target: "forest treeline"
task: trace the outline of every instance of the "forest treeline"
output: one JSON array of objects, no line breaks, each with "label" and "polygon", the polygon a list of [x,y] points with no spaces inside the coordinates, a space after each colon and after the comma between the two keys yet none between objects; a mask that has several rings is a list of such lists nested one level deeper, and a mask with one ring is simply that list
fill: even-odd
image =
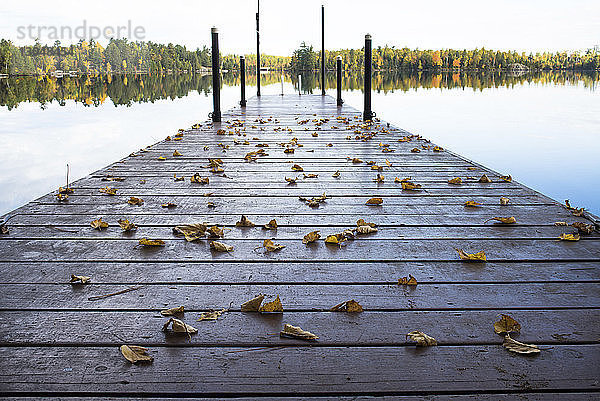
[{"label": "forest treeline", "polygon": [[[62,46],[58,40],[52,46],[42,45],[38,40],[33,46],[16,46],[3,38],[0,42],[0,73],[15,75],[46,75],[58,70],[66,72],[73,71],[85,74],[129,73],[157,73],[202,71],[211,65],[211,50],[205,46],[201,49],[189,50],[184,46],[169,44],[165,45],[151,42],[132,42],[125,39],[111,39],[106,48],[94,40],[86,41],[80,40],[76,45]],[[288,68],[291,58],[261,54],[261,66],[277,69]],[[239,55],[221,55],[221,68],[228,70],[239,69]],[[256,68],[256,55],[247,55],[246,64],[249,69]]]},{"label": "forest treeline", "polygon": [[[414,71],[431,70],[505,70],[519,66],[534,70],[596,70],[600,68],[600,52],[590,48],[584,52],[529,53],[512,51],[497,51],[485,49],[463,50],[446,49],[442,50],[416,50],[405,48],[385,47],[372,48],[372,67],[376,70],[409,70]],[[362,69],[364,62],[364,49],[344,49],[325,52],[325,69],[334,71],[337,55],[341,56],[344,69],[356,70]],[[291,69],[297,71],[314,71],[319,69],[321,61],[320,51],[315,51],[312,46],[302,43],[299,48],[294,51],[290,64]]]},{"label": "forest treeline", "polygon": [[[211,75],[189,74],[104,74],[57,78],[49,76],[33,76],[12,77],[0,80],[0,105],[12,109],[24,102],[36,102],[43,108],[50,103],[55,102],[64,106],[69,99],[88,107],[100,106],[108,100],[116,106],[129,106],[135,103],[153,102],[162,99],[172,99],[184,97],[195,91],[209,97],[212,87]],[[581,85],[594,89],[600,77],[600,72],[552,71],[538,71],[521,75],[495,71],[497,72],[390,72],[380,71],[373,74],[373,90],[378,92],[405,91],[421,88],[460,89],[483,90],[487,88],[510,87],[524,84]],[[362,73],[346,71],[343,75],[342,86],[344,90],[363,90]],[[302,73],[301,89],[304,94],[319,90],[320,76],[314,73]],[[263,86],[275,85],[279,88],[281,73],[261,74],[261,82]],[[241,77],[236,72],[223,73],[222,86],[239,86]],[[327,73],[325,77],[325,89],[334,89],[336,85],[335,73]],[[298,75],[286,73],[284,80],[292,83],[298,91]],[[256,86],[256,74],[248,74],[245,81],[249,87]]]},{"label": "forest treeline", "polygon": [[[189,51],[185,46],[147,42],[132,42],[125,39],[113,39],[104,47],[98,42],[81,40],[76,44],[64,46],[58,40],[52,46],[42,45],[38,40],[32,46],[17,46],[3,38],[0,42],[0,73],[15,75],[45,75],[58,71],[73,71],[86,74],[127,73],[156,73],[205,71],[211,64],[211,51],[206,46]],[[399,70],[422,71],[457,70],[477,70],[486,71],[525,68],[533,70],[596,70],[600,68],[600,53],[592,49],[582,52],[528,53],[512,51],[497,51],[485,49],[463,50],[422,50],[384,46],[372,49],[373,70]],[[320,63],[320,52],[314,50],[312,46],[303,43],[289,56],[276,56],[261,54],[261,66],[276,70],[309,71],[318,70]],[[363,49],[343,49],[324,52],[326,69],[334,70],[337,55],[341,56],[345,70],[362,70],[364,56]],[[221,68],[225,70],[239,70],[239,55],[221,55]],[[247,54],[246,59],[247,69],[251,71],[256,69],[256,54]]]}]

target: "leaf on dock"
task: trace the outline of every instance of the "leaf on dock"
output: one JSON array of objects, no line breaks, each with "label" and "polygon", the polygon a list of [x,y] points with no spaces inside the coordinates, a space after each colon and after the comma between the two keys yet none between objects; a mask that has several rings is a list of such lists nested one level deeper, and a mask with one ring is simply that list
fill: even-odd
[{"label": "leaf on dock", "polygon": [[164,246],[165,242],[164,241],[159,239],[154,239],[142,238],[138,240],[139,244],[140,245],[148,247]]},{"label": "leaf on dock", "polygon": [[521,326],[515,319],[510,316],[505,314],[501,314],[501,319],[494,323],[493,327],[496,334],[503,335],[509,334],[515,332],[520,332]]},{"label": "leaf on dock", "polygon": [[242,215],[240,221],[236,222],[235,225],[237,227],[253,227],[256,225],[248,219],[245,215]]},{"label": "leaf on dock", "polygon": [[380,205],[383,203],[383,199],[381,198],[375,197],[373,198],[369,198],[371,199],[367,200],[366,205]]},{"label": "leaf on dock", "polygon": [[317,231],[313,231],[305,235],[302,240],[303,244],[307,244],[312,243],[319,239],[320,237],[320,232],[318,229]]},{"label": "leaf on dock", "polygon": [[451,184],[456,185],[460,185],[462,183],[462,179],[460,177],[456,177],[454,178],[449,180],[448,183]]},{"label": "leaf on dock", "polygon": [[408,277],[402,277],[399,279],[398,280],[398,285],[404,285],[413,286],[417,286],[418,284],[417,279],[410,274],[409,275]]},{"label": "leaf on dock", "polygon": [[474,254],[470,254],[465,252],[461,249],[456,249],[455,247],[455,249],[458,253],[461,260],[469,261],[473,261],[477,262],[486,261],[486,256],[484,251],[480,251]]},{"label": "leaf on dock", "polygon": [[484,222],[484,224],[490,221],[494,220],[499,222],[503,224],[512,224],[516,223],[516,218],[513,216],[509,217],[494,217],[489,219]]},{"label": "leaf on dock", "polygon": [[132,196],[128,201],[128,204],[133,205],[139,206],[143,205],[144,202],[143,199],[135,197]]},{"label": "leaf on dock", "polygon": [[263,246],[266,250],[268,252],[272,252],[280,250],[286,247],[283,245],[278,244],[274,243],[271,239],[265,239],[263,242]]},{"label": "leaf on dock", "polygon": [[229,252],[233,251],[234,247],[221,242],[216,241],[212,241],[211,243],[210,241],[210,248],[215,250],[219,252]]},{"label": "leaf on dock", "polygon": [[535,345],[531,344],[527,344],[517,341],[513,339],[508,335],[506,335],[503,342],[503,346],[509,351],[516,353],[523,354],[536,354],[540,353],[540,349]]},{"label": "leaf on dock", "polygon": [[109,227],[109,224],[106,222],[101,219],[103,218],[98,218],[100,219],[93,220],[90,224],[93,229],[102,230]]},{"label": "leaf on dock", "polygon": [[182,304],[182,306],[170,308],[171,309],[162,310],[160,311],[161,315],[166,316],[173,316],[180,315],[184,313],[184,307]]},{"label": "leaf on dock", "polygon": [[207,229],[207,225],[203,223],[193,223],[191,224],[187,224],[175,226],[173,229],[173,233],[176,234],[184,235],[186,241],[191,242],[199,239],[205,236]]},{"label": "leaf on dock", "polygon": [[128,220],[129,219],[120,219],[119,218],[118,223],[120,227],[124,232],[128,232],[137,229],[137,225],[136,225]]},{"label": "leaf on dock", "polygon": [[258,311],[260,312],[264,312],[275,313],[283,312],[283,308],[279,295],[277,295],[275,299],[275,300],[266,303],[259,307]]},{"label": "leaf on dock", "polygon": [[309,341],[316,341],[319,337],[312,333],[304,330],[297,326],[293,326],[285,323],[283,330],[279,333],[281,337],[287,337],[301,339]]},{"label": "leaf on dock", "polygon": [[75,275],[71,274],[70,280],[69,283],[76,284],[86,284],[90,282],[91,278],[91,277],[80,275]]},{"label": "leaf on dock", "polygon": [[559,240],[566,241],[579,241],[580,239],[580,235],[578,234],[564,233],[559,236]]},{"label": "leaf on dock", "polygon": [[144,347],[132,345],[123,345],[119,348],[122,354],[129,362],[133,364],[140,363],[150,363],[153,361],[153,357],[147,354],[148,349]]},{"label": "leaf on dock", "polygon": [[330,311],[336,312],[340,312],[357,313],[363,312],[363,308],[358,302],[353,299],[350,300],[346,301],[345,301],[331,308]]},{"label": "leaf on dock", "polygon": [[195,327],[191,326],[176,318],[172,317],[164,324],[162,330],[169,333],[176,334],[186,334],[188,335],[195,334],[199,331]]},{"label": "leaf on dock", "polygon": [[415,341],[417,346],[433,346],[437,345],[437,343],[436,339],[420,331],[411,331],[410,333],[406,334],[406,338],[411,339],[409,340]]}]

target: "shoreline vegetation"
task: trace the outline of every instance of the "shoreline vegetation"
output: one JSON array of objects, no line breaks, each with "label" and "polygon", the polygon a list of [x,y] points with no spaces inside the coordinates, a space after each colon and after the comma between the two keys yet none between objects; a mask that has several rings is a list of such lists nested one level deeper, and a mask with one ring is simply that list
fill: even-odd
[{"label": "shoreline vegetation", "polygon": [[[76,45],[62,46],[59,40],[49,46],[36,41],[34,45],[18,46],[3,38],[0,42],[0,72],[1,76],[42,75],[64,76],[110,74],[133,74],[210,73],[211,58],[210,49],[206,47],[189,50],[184,46],[170,44],[166,45],[150,42],[132,42],[125,39],[113,39],[104,47],[98,42],[80,40]],[[531,53],[511,51],[498,51],[485,49],[461,50],[448,49],[438,50],[425,50],[391,47],[387,46],[373,48],[373,67],[374,71],[447,72],[470,71],[478,72],[507,71],[596,71],[600,69],[600,53],[597,48],[580,51],[545,52]],[[272,71],[317,71],[320,67],[320,52],[303,42],[290,56],[277,56],[261,54],[261,68]],[[345,71],[361,70],[363,62],[363,49],[343,49],[325,51],[325,68],[329,71],[335,70],[336,56],[341,55]],[[234,54],[221,55],[221,67],[224,72],[239,70],[239,56]],[[256,70],[256,54],[247,54],[246,65],[248,71]]]}]

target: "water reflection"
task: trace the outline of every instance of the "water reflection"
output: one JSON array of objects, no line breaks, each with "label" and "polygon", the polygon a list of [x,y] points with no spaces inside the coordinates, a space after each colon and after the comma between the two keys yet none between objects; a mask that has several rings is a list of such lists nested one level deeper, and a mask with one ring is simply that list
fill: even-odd
[{"label": "water reflection", "polygon": [[[192,91],[207,95],[211,90],[211,76],[196,74],[175,74],[173,75],[105,75],[56,78],[50,77],[13,77],[6,79],[0,79],[0,106],[5,106],[10,110],[25,102],[38,102],[43,109],[48,103],[55,102],[63,106],[66,100],[73,100],[87,106],[100,106],[109,97],[115,106],[129,106],[133,103],[153,102],[160,99],[173,99],[187,96]],[[483,90],[487,88],[513,87],[517,85],[532,84],[576,85],[582,82],[584,87],[594,91],[600,78],[599,72],[546,71],[517,75],[503,72],[483,73],[430,73],[374,72],[372,90],[383,93],[423,88],[427,89],[434,88],[446,89],[461,88],[471,88],[475,90]],[[342,90],[362,90],[363,76],[358,72],[344,72],[342,80]],[[312,73],[302,73],[301,87],[302,93],[313,93],[320,85],[319,75]],[[280,83],[281,73],[261,74],[261,84],[265,86]],[[223,86],[238,86],[240,82],[238,73],[224,73],[222,81]],[[325,85],[327,89],[335,89],[336,78],[333,73],[326,74]],[[298,90],[298,76],[285,73],[284,80],[287,84],[292,84]],[[251,74],[246,77],[248,86],[256,86],[256,76]]]}]

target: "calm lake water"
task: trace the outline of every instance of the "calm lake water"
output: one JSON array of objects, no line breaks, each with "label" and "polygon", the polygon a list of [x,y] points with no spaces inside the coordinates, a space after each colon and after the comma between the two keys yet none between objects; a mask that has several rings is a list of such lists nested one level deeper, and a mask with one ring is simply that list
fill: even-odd
[{"label": "calm lake water", "polygon": [[[374,75],[372,105],[378,116],[398,126],[425,137],[446,148],[503,173],[511,174],[514,179],[559,201],[569,198],[572,205],[585,207],[596,215],[600,214],[600,95],[598,74],[542,73],[517,77],[504,74],[418,74],[410,75],[382,73]],[[54,79],[46,78],[0,79],[0,206],[0,216],[64,184],[66,162],[71,166],[71,179],[78,179],[137,150],[206,118],[212,107],[210,76],[173,75],[169,76],[109,76]],[[343,97],[346,103],[360,110],[362,106],[362,76],[348,73],[344,80]],[[239,80],[234,74],[223,76],[222,110],[232,107],[239,101]],[[263,94],[281,94],[280,74],[268,74],[261,78]],[[319,93],[317,77],[304,74],[301,91]],[[284,94],[292,96],[297,92],[297,77],[285,76]],[[327,93],[335,97],[335,76],[327,76]],[[250,76],[247,95],[255,94],[255,77]]]}]

